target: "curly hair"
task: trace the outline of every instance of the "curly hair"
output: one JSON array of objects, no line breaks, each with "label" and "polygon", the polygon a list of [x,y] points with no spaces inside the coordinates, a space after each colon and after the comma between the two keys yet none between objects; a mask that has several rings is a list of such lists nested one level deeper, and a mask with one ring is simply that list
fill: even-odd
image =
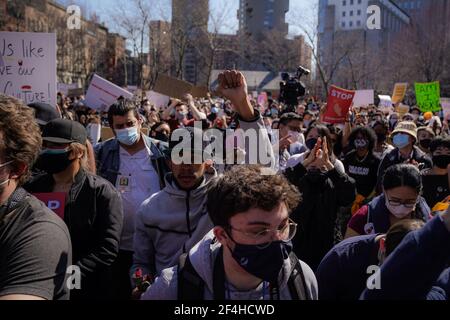
[{"label": "curly hair", "polygon": [[245,212],[253,208],[259,208],[265,211],[271,211],[281,203],[284,202],[289,212],[296,208],[301,200],[301,196],[296,187],[290,184],[284,176],[276,174],[265,174],[264,170],[271,170],[258,165],[243,165],[241,166],[235,166],[224,174],[212,181],[208,189],[207,206],[208,212],[211,219],[215,226],[228,227],[230,218],[239,213]]},{"label": "curly hair", "polygon": [[354,146],[354,142],[359,134],[363,136],[368,139],[368,148],[370,154],[373,150],[375,146],[377,139],[376,133],[375,132],[372,128],[368,127],[355,127],[351,132],[348,138],[349,144],[350,146]]},{"label": "curly hair", "polygon": [[12,166],[14,172],[20,172],[19,164],[26,164],[26,169],[18,180],[18,186],[22,185],[27,181],[31,174],[31,169],[40,152],[42,141],[40,130],[34,116],[33,109],[26,106],[20,101],[12,97],[0,94],[0,149],[5,158],[4,161],[13,161]]}]

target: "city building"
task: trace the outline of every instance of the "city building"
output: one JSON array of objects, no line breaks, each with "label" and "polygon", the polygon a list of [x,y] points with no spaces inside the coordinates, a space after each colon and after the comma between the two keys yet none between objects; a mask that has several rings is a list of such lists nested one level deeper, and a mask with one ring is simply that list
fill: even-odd
[{"label": "city building", "polygon": [[[319,0],[318,50],[319,58],[317,63],[328,76],[332,76],[330,81],[334,84],[349,88],[373,88],[381,90],[392,90],[392,81],[383,73],[381,78],[381,67],[386,66],[393,46],[401,33],[411,22],[411,17],[392,0]],[[380,8],[380,16],[376,17],[376,12],[368,12],[368,7],[374,5]],[[373,19],[381,25],[370,26]]]},{"label": "city building", "polygon": [[266,31],[276,30],[285,36],[288,34],[288,25],[285,18],[286,14],[289,10],[289,0],[240,0],[238,12],[239,26],[239,32],[256,37],[261,36]]},{"label": "city building", "polygon": [[167,74],[170,72],[171,64],[171,23],[169,22],[159,20],[157,21],[151,21],[150,23],[149,56],[151,72],[156,76],[157,73],[162,73]]},{"label": "city building", "polygon": [[[80,87],[86,88],[89,80],[93,73],[111,79],[111,74],[115,74],[117,70],[111,69],[118,66],[117,62],[124,56],[124,49],[109,50],[111,43],[108,28],[94,19],[87,19],[82,15],[80,29],[68,29],[66,7],[58,2],[49,0],[32,0],[14,1],[0,0],[0,28],[5,31],[26,32],[43,32],[56,33],[57,37],[57,82],[69,84],[75,83]],[[124,37],[119,37],[114,46],[118,48],[126,46]],[[112,54],[114,63],[110,63]]]},{"label": "city building", "polygon": [[183,79],[196,85],[202,85],[206,84],[208,77],[208,73],[204,58],[200,53],[208,40],[209,0],[172,0],[172,25],[171,29],[172,47],[172,75]]}]

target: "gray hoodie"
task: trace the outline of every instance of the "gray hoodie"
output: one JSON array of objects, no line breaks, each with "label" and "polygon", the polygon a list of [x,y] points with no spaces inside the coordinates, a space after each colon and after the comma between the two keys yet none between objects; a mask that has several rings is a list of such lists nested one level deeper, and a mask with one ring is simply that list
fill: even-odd
[{"label": "gray hoodie", "polygon": [[178,258],[181,254],[190,250],[213,226],[207,213],[206,204],[206,195],[208,183],[215,175],[210,176],[206,175],[201,185],[194,190],[188,192],[180,189],[173,180],[172,174],[166,174],[166,187],[142,203],[136,217],[134,243],[134,252],[132,272],[139,268],[146,274],[158,275],[164,269],[178,263]]},{"label": "gray hoodie", "polygon": [[[214,237],[212,230],[193,248],[189,251],[189,257],[192,265],[202,279],[205,283],[205,292],[204,296],[205,300],[212,300],[214,296],[213,293],[213,264],[221,246],[220,243],[213,241]],[[163,270],[160,275],[141,297],[142,300],[177,300],[177,271],[178,267],[175,266],[170,268]],[[263,283],[255,289],[248,291],[239,291],[229,283],[225,283],[231,300],[262,300],[264,295],[264,300],[270,300],[270,294],[269,290],[263,290]],[[314,274],[308,265],[301,261],[299,261],[303,270],[306,284],[306,293],[311,300],[317,300],[318,296],[318,288],[316,279]],[[291,268],[290,260],[286,259],[283,266],[283,272],[280,273],[279,280],[280,300],[290,300],[291,296],[287,284]]]},{"label": "gray hoodie", "polygon": [[[131,269],[132,275],[138,267],[142,269],[144,274],[159,275],[162,270],[178,263],[178,259],[181,254],[190,250],[213,226],[209,218],[206,207],[208,181],[216,176],[207,177],[199,187],[189,193],[179,189],[169,173],[166,177],[166,187],[162,190],[143,202],[137,214],[135,224],[134,247],[133,265]],[[254,130],[259,134],[258,146],[247,146],[245,163],[250,163],[250,149],[257,150],[255,157],[257,161],[270,159],[270,165],[276,165],[271,145],[262,119],[259,112],[255,109],[255,118],[250,121],[240,120],[240,125],[243,131]]]}]

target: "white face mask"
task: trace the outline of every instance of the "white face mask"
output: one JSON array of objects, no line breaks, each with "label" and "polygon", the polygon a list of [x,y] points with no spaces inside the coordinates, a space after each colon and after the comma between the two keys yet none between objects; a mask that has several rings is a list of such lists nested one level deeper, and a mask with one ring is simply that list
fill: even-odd
[{"label": "white face mask", "polygon": [[[0,168],[2,168],[14,162],[12,161],[7,162],[2,164],[0,164]],[[0,187],[6,184],[11,180],[9,178],[5,180],[1,182],[0,183]]]},{"label": "white face mask", "polygon": [[396,206],[392,206],[389,202],[387,195],[385,193],[385,203],[387,208],[393,216],[394,215],[396,218],[401,219],[402,219],[408,216],[411,212],[415,211],[415,205],[413,208],[409,208],[402,204],[403,205]]}]

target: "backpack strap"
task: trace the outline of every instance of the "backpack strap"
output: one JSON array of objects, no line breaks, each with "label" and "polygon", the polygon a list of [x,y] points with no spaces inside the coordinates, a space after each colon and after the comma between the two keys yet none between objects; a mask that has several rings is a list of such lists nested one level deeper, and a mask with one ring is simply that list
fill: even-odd
[{"label": "backpack strap", "polygon": [[306,292],[306,283],[303,271],[300,263],[298,258],[293,251],[289,255],[290,262],[292,267],[292,270],[288,282],[288,286],[291,296],[292,300],[310,300],[310,299]]},{"label": "backpack strap", "polygon": [[[184,253],[179,257],[178,272],[178,300],[204,300],[204,292],[205,284],[203,280],[192,265],[190,261],[188,253]],[[225,300],[225,275],[223,261],[223,248],[221,247],[214,261],[213,276],[213,282],[214,300]]]},{"label": "backpack strap", "polygon": [[178,270],[178,300],[204,300],[204,282],[192,265],[190,261],[188,253],[184,253],[179,257]]}]

